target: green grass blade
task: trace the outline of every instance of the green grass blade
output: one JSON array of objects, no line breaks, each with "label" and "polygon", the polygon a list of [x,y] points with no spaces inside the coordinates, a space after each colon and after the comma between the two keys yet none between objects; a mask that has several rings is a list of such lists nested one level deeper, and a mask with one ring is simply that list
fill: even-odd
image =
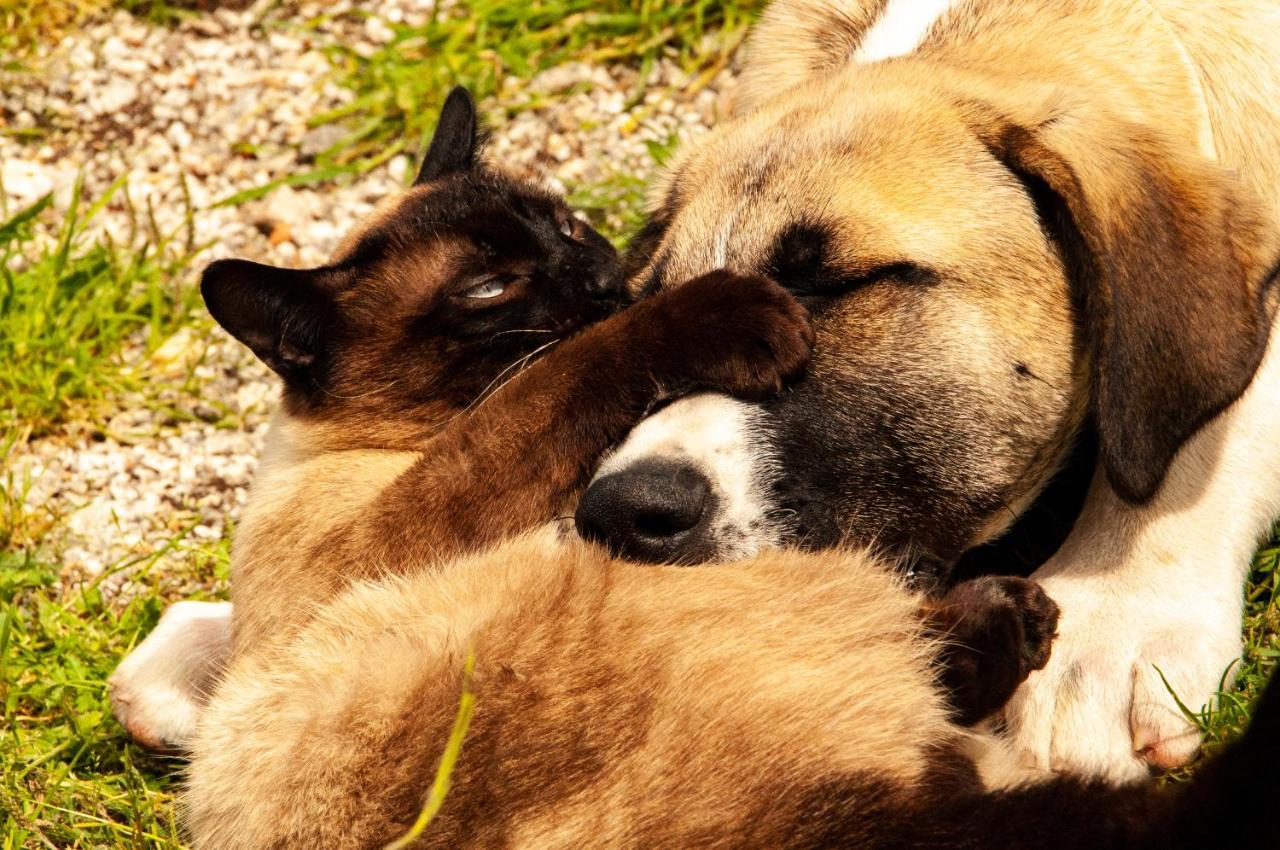
[{"label": "green grass blade", "polygon": [[450,787],[450,777],[460,756],[463,742],[474,713],[475,696],[470,688],[475,662],[475,651],[469,651],[465,662],[462,680],[462,692],[454,724],[435,776],[423,807],[414,823],[403,836],[385,845],[384,850],[401,850],[408,847],[422,835],[441,808]]}]

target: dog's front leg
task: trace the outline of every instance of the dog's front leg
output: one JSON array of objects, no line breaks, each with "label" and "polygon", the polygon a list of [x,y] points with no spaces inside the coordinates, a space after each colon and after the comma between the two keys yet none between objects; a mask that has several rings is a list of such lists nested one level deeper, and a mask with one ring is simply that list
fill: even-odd
[{"label": "dog's front leg", "polygon": [[1005,712],[1015,744],[1035,766],[1122,778],[1142,774],[1149,768],[1183,765],[1196,753],[1200,735],[1179,709],[1160,676],[1192,711],[1208,703],[1240,654],[1242,584],[1256,546],[1280,511],[1280,335],[1273,330],[1269,352],[1247,392],[1181,448],[1160,491],[1147,505],[1129,505],[1114,494],[1102,473],[1097,474],[1077,526],[1059,552],[1033,576],[1061,608],[1059,635],[1050,662],[1019,689]]}]

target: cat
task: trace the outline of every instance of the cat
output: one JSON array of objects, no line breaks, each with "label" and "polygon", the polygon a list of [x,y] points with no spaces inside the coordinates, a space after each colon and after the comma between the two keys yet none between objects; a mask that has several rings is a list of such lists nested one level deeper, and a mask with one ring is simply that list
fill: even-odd
[{"label": "cat", "polygon": [[[999,738],[970,724],[999,710],[1016,686],[1047,660],[1056,626],[1057,608],[1032,581],[991,576],[963,583],[939,599],[924,598],[866,552],[765,552],[741,563],[696,569],[629,564],[586,541],[529,533],[485,547],[541,520],[512,520],[501,491],[480,525],[415,512],[439,496],[409,487],[394,504],[383,500],[417,463],[382,442],[407,424],[359,406],[395,375],[399,347],[385,345],[335,393],[330,382],[316,404],[344,399],[325,417],[288,396],[251,499],[262,546],[291,553],[287,537],[313,527],[336,537],[332,548],[314,547],[273,595],[290,623],[237,652],[195,732],[183,803],[185,824],[195,847],[378,847],[406,834],[426,803],[465,689],[474,706],[442,807],[413,846],[630,846],[944,848],[1190,848],[1226,842],[1272,847],[1280,837],[1264,803],[1278,791],[1269,762],[1280,745],[1280,694],[1270,688],[1248,733],[1183,786],[1113,785],[1027,771],[1012,762]],[[628,356],[656,339],[632,324],[613,359],[580,366],[622,320],[662,301],[659,295],[584,329],[530,367],[476,412],[540,371],[594,397],[628,387]],[[554,516],[585,478],[510,452],[476,468],[464,461],[480,443],[462,443],[450,471],[479,492],[518,465],[546,518]],[[601,421],[578,419],[565,393],[518,393],[527,423],[496,417],[482,433],[501,448],[526,428],[553,427],[529,447],[557,453]],[[720,343],[742,318],[702,300],[664,308],[725,323],[692,328],[702,344]],[[761,279],[716,273],[670,293],[772,291]],[[791,373],[774,360],[742,394],[772,393]],[[402,543],[419,516],[422,528],[456,544],[439,550]],[[380,507],[360,515],[379,536],[345,538],[353,504]],[[659,380],[644,406],[711,380]],[[260,338],[281,340],[295,323],[284,318]],[[289,611],[288,590],[311,596],[303,612]],[[297,345],[308,368],[324,359]],[[317,575],[330,576],[332,587],[310,587]],[[574,358],[554,359],[582,342]]]},{"label": "cat", "polygon": [[413,848],[758,847],[881,850],[1145,850],[1280,846],[1280,826],[1267,804],[1280,790],[1274,759],[1280,751],[1280,688],[1272,686],[1258,706],[1251,729],[1182,785],[1113,784],[1019,767],[999,736],[964,724],[1000,707],[1032,670],[1047,660],[1056,625],[1056,608],[1030,580],[989,576],[962,583],[939,600],[923,599],[891,568],[863,552],[767,551],[742,562],[701,567],[651,566],[617,561],[595,543],[521,537],[447,566],[354,587],[328,604],[282,651],[243,658],[230,669],[194,741],[183,800],[186,828],[197,850],[272,847],[378,848],[407,836],[425,805],[440,803],[437,775],[461,709],[471,713],[448,773],[447,795]]},{"label": "cat", "polygon": [[717,271],[681,289],[621,309],[617,255],[611,245],[556,196],[485,162],[474,102],[461,87],[448,96],[415,183],[346,238],[329,265],[309,270],[282,269],[244,260],[214,261],[202,274],[201,291],[212,317],[282,378],[284,392],[232,551],[231,604],[186,602],[173,606],[149,640],[124,661],[111,680],[114,710],[136,741],[159,749],[182,749],[228,656],[260,649],[304,624],[319,605],[352,583],[428,563],[440,563],[548,522],[569,511],[600,456],[656,404],[696,389],[712,389],[752,399],[774,395],[803,372],[813,340],[807,313],[788,292],[767,279]]}]

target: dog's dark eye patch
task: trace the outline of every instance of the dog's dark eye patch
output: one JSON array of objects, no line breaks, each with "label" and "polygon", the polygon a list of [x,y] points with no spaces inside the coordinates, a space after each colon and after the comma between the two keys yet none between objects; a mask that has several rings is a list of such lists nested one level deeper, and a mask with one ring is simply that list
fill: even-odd
[{"label": "dog's dark eye patch", "polygon": [[832,242],[831,227],[825,224],[795,223],[780,233],[766,261],[765,273],[799,296],[833,296],[843,294],[860,287],[886,280],[915,284],[935,283],[938,277],[932,269],[910,261],[901,261],[873,264],[861,269],[852,269],[831,260],[829,248]]},{"label": "dog's dark eye patch", "polygon": [[841,278],[841,287],[846,290],[885,280],[891,280],[902,283],[928,285],[936,283],[938,279],[937,273],[928,267],[909,261],[901,261],[874,266],[865,271],[844,274]]},{"label": "dog's dark eye patch", "polygon": [[829,244],[832,240],[831,231],[827,224],[793,223],[779,234],[766,260],[766,273],[785,286],[800,289],[825,289],[836,281],[830,280],[832,270],[827,261]]}]

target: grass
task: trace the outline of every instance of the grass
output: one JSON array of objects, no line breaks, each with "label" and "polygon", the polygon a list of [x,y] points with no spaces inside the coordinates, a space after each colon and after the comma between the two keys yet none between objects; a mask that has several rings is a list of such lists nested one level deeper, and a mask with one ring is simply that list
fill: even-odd
[{"label": "grass", "polygon": [[[147,354],[178,331],[199,326],[195,291],[183,282],[198,251],[187,230],[162,235],[145,208],[130,216],[138,227],[118,244],[89,236],[86,226],[109,203],[130,204],[126,186],[117,186],[103,198],[81,198],[60,216],[48,199],[22,210],[0,207],[0,702],[5,715],[0,741],[0,848],[180,847],[174,811],[175,764],[153,758],[128,743],[109,711],[105,680],[116,663],[154,624],[165,605],[199,584],[213,595],[225,589],[229,545],[225,539],[196,547],[180,533],[163,545],[119,562],[92,579],[65,570],[56,534],[62,517],[30,498],[30,482],[16,472],[10,458],[32,439],[96,426],[126,398],[148,401]],[[725,64],[763,0],[663,3],[652,0],[537,0],[521,4],[472,0],[418,25],[396,25],[390,43],[368,55],[329,45],[340,81],[355,93],[347,107],[312,120],[346,126],[348,135],[317,158],[314,169],[284,182],[315,183],[368,170],[399,152],[421,150],[443,95],[454,83],[465,83],[481,97],[493,95],[505,115],[540,103],[518,82],[564,61],[626,62],[643,71],[660,56],[675,57],[689,72],[687,88],[702,86]],[[1249,588],[1245,664],[1239,693],[1224,695],[1217,710],[1195,714],[1212,749],[1237,734],[1247,722],[1248,706],[1275,664],[1280,619],[1275,602],[1280,534],[1259,553]],[[17,64],[25,47],[57,36],[110,8],[131,8],[158,22],[171,21],[195,4],[131,0],[0,0],[0,52]],[[571,199],[617,242],[639,222],[643,181],[623,175],[607,185],[574,188]],[[426,819],[448,788],[444,764],[423,809]],[[105,590],[126,571],[141,594],[126,598]],[[223,200],[233,205],[269,192],[274,183]],[[674,139],[649,146],[655,161],[665,159]]]},{"label": "grass", "polygon": [[[110,711],[105,682],[118,659],[153,627],[166,603],[184,589],[186,577],[170,571],[147,573],[164,552],[154,553],[142,562],[121,562],[114,570],[142,567],[140,579],[150,581],[151,592],[120,607],[107,603],[100,585],[111,569],[95,579],[65,585],[58,565],[29,550],[0,552],[0,698],[4,711],[4,737],[0,744],[0,811],[4,812],[0,844],[6,850],[27,847],[181,847],[173,800],[174,765],[154,759],[125,741]],[[227,548],[219,543],[195,559],[194,573],[226,573]]]},{"label": "grass", "polygon": [[460,756],[467,732],[474,713],[476,698],[471,688],[475,662],[474,649],[469,649],[464,663],[459,704],[454,724],[420,813],[408,830],[400,837],[386,845],[382,850],[402,850],[412,845],[427,829],[442,807],[451,785],[452,774]]},{"label": "grass", "polygon": [[[101,13],[112,5],[111,0],[0,0],[0,55],[18,57],[39,44],[52,42],[77,25]],[[8,63],[0,63],[1,68]]]},{"label": "grass", "polygon": [[[0,847],[179,847],[169,767],[126,743],[109,709],[104,682],[118,660],[154,624],[166,602],[184,594],[196,575],[200,584],[224,584],[228,551],[225,540],[204,548],[189,547],[179,534],[166,546],[119,563],[90,579],[67,573],[59,562],[55,533],[62,517],[29,499],[31,481],[17,472],[11,458],[27,441],[72,427],[91,428],[126,395],[146,401],[147,354],[178,330],[203,321],[194,311],[199,297],[181,274],[196,254],[189,227],[174,235],[161,234],[148,210],[132,210],[133,229],[120,244],[88,234],[87,226],[112,201],[131,209],[127,188],[118,184],[90,204],[76,186],[69,208],[59,216],[49,196],[12,213],[0,202],[0,484],[0,701],[4,714],[0,753]],[[102,584],[126,569],[149,589],[124,604],[107,598]],[[184,548],[183,567],[175,570],[169,556]]]},{"label": "grass", "polygon": [[[456,84],[465,84],[478,99],[493,97],[505,113],[491,117],[502,120],[518,110],[536,107],[543,99],[524,90],[523,83],[540,71],[571,61],[594,63],[625,61],[641,69],[641,79],[659,56],[675,57],[689,74],[687,89],[701,88],[727,64],[764,0],[674,3],[645,0],[535,0],[516,4],[499,0],[469,0],[435,12],[425,23],[390,25],[394,35],[386,45],[367,55],[337,43],[327,48],[340,83],[356,95],[346,106],[310,118],[312,126],[337,123],[349,129],[347,135],[317,156],[313,170],[290,175],[222,200],[229,205],[260,197],[280,185],[312,184],[374,168],[402,152],[418,153],[428,141],[445,94]],[[314,28],[319,19],[302,24]]]},{"label": "grass", "polygon": [[[1269,541],[1256,554],[1245,592],[1246,606],[1243,632],[1244,650],[1238,678],[1233,689],[1220,691],[1216,704],[1194,710],[1179,701],[1185,715],[1204,735],[1204,754],[1209,757],[1241,734],[1248,725],[1251,707],[1275,672],[1280,653],[1280,523],[1276,523]],[[1175,782],[1188,780],[1198,764],[1169,773],[1168,779]]]},{"label": "grass", "polygon": [[[137,17],[158,24],[171,24],[196,11],[214,8],[218,0],[0,0],[0,56],[9,55],[10,61],[0,63],[0,70],[25,68],[22,59],[41,45],[52,44],[68,33],[114,9],[124,9]],[[241,0],[240,5],[247,5],[248,0]]]},{"label": "grass", "polygon": [[71,205],[51,239],[41,239],[36,227],[43,213],[51,212],[52,196],[47,196],[0,223],[0,364],[0,436],[22,430],[37,437],[73,417],[89,419],[123,391],[140,386],[143,377],[120,357],[127,342],[142,340],[144,349],[158,344],[190,321],[198,299],[192,287],[183,285],[181,273],[195,252],[188,229],[185,243],[159,233],[150,215],[151,233],[140,238],[137,229],[126,240],[127,247],[115,246],[108,238],[87,239],[85,225],[118,195],[127,200],[128,193],[119,183],[86,209],[79,186],[73,192]]},{"label": "grass", "polygon": [[[72,426],[90,427],[126,393],[134,394],[148,383],[144,357],[161,341],[195,321],[196,294],[180,275],[195,254],[188,231],[177,238],[160,234],[145,210],[129,217],[139,224],[122,245],[88,234],[86,227],[114,198],[129,206],[126,188],[119,184],[89,205],[76,188],[70,208],[58,218],[48,196],[0,222],[0,438],[0,701],[4,715],[0,752],[0,845],[6,850],[23,847],[179,847],[169,766],[126,744],[108,707],[105,680],[120,657],[153,626],[166,602],[185,592],[195,574],[205,583],[225,581],[227,550],[225,540],[203,549],[187,547],[181,535],[157,550],[118,563],[91,579],[67,573],[59,562],[54,532],[62,518],[29,499],[31,481],[17,472],[11,457],[28,440]],[[148,592],[123,604],[108,599],[102,584],[126,569]],[[187,549],[186,568],[175,570],[166,558],[177,548]]]}]

